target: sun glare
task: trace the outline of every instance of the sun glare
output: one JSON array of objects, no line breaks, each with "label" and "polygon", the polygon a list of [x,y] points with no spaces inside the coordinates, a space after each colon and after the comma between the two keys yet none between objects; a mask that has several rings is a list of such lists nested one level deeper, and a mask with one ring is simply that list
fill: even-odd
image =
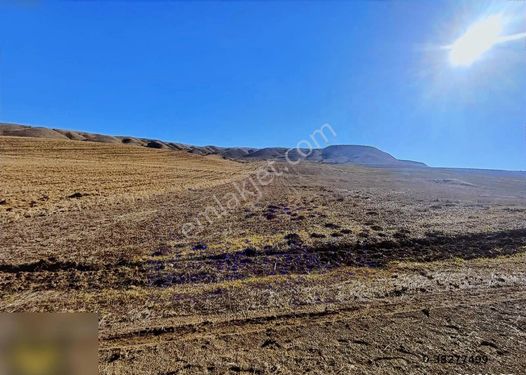
[{"label": "sun glare", "polygon": [[502,15],[495,15],[484,19],[474,24],[459,38],[450,46],[449,60],[453,66],[469,66],[490,49],[499,41],[503,26]]}]

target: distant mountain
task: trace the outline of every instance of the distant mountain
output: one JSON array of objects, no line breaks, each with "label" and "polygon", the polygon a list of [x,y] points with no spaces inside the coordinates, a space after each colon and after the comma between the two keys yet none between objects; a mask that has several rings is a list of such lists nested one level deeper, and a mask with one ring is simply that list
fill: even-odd
[{"label": "distant mountain", "polygon": [[218,155],[224,158],[236,160],[297,160],[303,158],[312,162],[336,164],[352,164],[383,167],[427,167],[424,163],[397,159],[391,155],[374,147],[357,145],[334,145],[321,149],[290,149],[279,147],[261,148],[202,146],[196,146],[150,139],[124,136],[112,136],[75,131],[37,127],[15,124],[0,124],[0,136],[9,136],[50,138],[79,141],[86,141],[106,143],[121,144],[159,149],[168,149],[184,151],[201,155]]},{"label": "distant mountain", "polygon": [[369,146],[351,145],[332,145],[323,149],[321,153],[321,158],[323,162],[328,163],[340,164],[347,163],[365,165],[392,166],[415,166],[426,167],[424,163],[406,160],[400,160],[395,158],[391,155],[374,147]]}]

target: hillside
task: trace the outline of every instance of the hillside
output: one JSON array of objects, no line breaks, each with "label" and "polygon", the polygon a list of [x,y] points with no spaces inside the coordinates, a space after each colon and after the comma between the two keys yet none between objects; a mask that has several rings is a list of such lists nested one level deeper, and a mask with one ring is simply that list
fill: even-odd
[{"label": "hillside", "polygon": [[[181,150],[200,155],[218,155],[226,159],[241,160],[288,160],[296,160],[301,157],[297,149],[288,149],[284,147],[272,147],[259,149],[255,148],[239,147],[195,146],[150,139],[125,136],[112,136],[75,131],[32,126],[15,124],[0,124],[0,136],[9,136],[66,139],[77,141],[85,141],[105,143],[122,144],[151,148]],[[335,164],[350,164],[389,167],[426,167],[424,163],[397,159],[391,155],[374,147],[354,145],[334,145],[322,149],[302,150],[300,154],[307,155],[305,159],[312,162]]]},{"label": "hillside", "polygon": [[[345,164],[299,163],[293,170],[284,162],[275,162],[277,172],[270,183],[254,186],[262,162],[243,163],[181,151],[62,139],[0,136],[0,309],[4,312],[97,312],[99,317],[99,365],[101,374],[301,374],[305,373],[350,374],[393,374],[393,366],[408,374],[443,374],[444,363],[424,363],[422,353],[431,356],[453,345],[456,353],[477,353],[489,359],[484,373],[499,373],[501,369],[518,374],[525,367],[521,350],[526,344],[516,317],[523,322],[526,275],[526,175],[514,172],[425,168],[375,168]],[[377,163],[388,158],[376,149],[336,146],[325,149],[327,159],[351,158],[353,162]],[[472,373],[474,365],[463,364],[457,373]]]}]

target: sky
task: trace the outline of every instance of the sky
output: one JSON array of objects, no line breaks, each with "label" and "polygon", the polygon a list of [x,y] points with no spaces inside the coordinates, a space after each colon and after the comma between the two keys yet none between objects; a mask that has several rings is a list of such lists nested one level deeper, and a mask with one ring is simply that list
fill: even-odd
[{"label": "sky", "polygon": [[[233,2],[43,2],[26,0],[0,6],[0,121],[118,135],[136,136],[199,145],[268,147],[273,146],[293,147],[327,122],[337,132],[330,144],[359,144],[375,146],[399,158],[421,161],[431,166],[526,170],[526,39],[519,36],[526,31],[526,4],[521,1],[435,1]],[[519,35],[516,39],[495,45],[469,65],[452,64],[452,45],[476,22],[494,14],[502,14],[504,35]]]}]

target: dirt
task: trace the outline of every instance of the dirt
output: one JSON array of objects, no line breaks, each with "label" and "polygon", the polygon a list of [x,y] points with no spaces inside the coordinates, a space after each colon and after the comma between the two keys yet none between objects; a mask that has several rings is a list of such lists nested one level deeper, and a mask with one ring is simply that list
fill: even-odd
[{"label": "dirt", "polygon": [[[522,348],[526,347],[526,174],[517,173],[434,169],[393,169],[305,163],[293,167],[280,163],[273,166],[282,172],[257,193],[255,189],[224,215],[218,216],[209,207],[225,206],[240,185],[268,164],[260,161],[240,163],[169,150],[62,140],[0,137],[0,189],[4,203],[0,204],[0,304],[2,311],[90,311],[99,313],[99,371],[104,374],[351,374],[402,374],[523,373],[526,366]],[[205,223],[186,237],[182,232],[183,224],[198,222]]]}]

